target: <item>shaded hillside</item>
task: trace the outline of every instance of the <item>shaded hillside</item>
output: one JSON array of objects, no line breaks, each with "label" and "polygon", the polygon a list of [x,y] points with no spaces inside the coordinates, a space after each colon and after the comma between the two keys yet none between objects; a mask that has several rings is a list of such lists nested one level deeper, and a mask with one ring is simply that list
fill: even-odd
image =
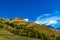
[{"label": "shaded hillside", "polygon": [[[60,36],[60,34],[56,31],[48,27],[48,26],[43,26],[43,25],[37,24],[32,22],[28,22],[20,18],[14,18],[15,19],[7,20],[7,19],[0,19],[0,30],[1,32],[0,32],[1,35],[0,36],[4,38],[7,38],[8,40],[19,40],[20,38],[21,40],[25,40],[26,37],[28,37],[27,39],[29,40],[35,40],[36,39],[36,40],[40,40],[41,39],[41,40],[57,40],[56,37]],[[4,33],[2,33],[3,32],[3,30],[5,31]],[[7,35],[5,33],[7,31]],[[15,38],[13,38],[13,34]],[[15,37],[16,35],[17,37]],[[23,36],[25,37],[23,38]],[[29,39],[30,36],[30,39]],[[2,29],[4,29],[2,30]],[[7,36],[7,35],[9,35]],[[34,39],[34,38],[36,38]],[[11,35],[12,35],[12,36]],[[10,37],[11,36],[11,37]],[[12,37],[12,38],[11,37]],[[18,38],[17,37],[18,37]]]}]

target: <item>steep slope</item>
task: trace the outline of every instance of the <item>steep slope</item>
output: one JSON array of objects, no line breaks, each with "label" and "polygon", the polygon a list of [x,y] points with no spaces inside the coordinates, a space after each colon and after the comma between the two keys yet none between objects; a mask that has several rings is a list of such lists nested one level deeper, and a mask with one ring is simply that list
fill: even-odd
[{"label": "steep slope", "polygon": [[[54,35],[58,36],[59,35],[57,31],[52,29],[47,26],[40,25],[35,23],[29,22],[27,22],[18,18],[14,19],[9,22],[12,23],[15,25],[22,25],[24,27],[29,28],[33,28],[33,29],[42,33],[44,33],[48,35]],[[51,32],[51,33],[50,34],[50,32]]]},{"label": "steep slope", "polygon": [[[44,40],[53,40],[58,36],[60,36],[60,33],[52,29],[47,26],[45,26],[31,22],[28,22],[20,18],[13,18],[15,19],[8,20],[4,19],[0,19],[0,36],[9,40],[21,40],[19,39],[24,40],[41,40],[39,39]],[[5,35],[5,33],[6,33],[6,34]],[[29,37],[30,37],[30,38],[29,39]]]},{"label": "steep slope", "polygon": [[[10,32],[8,29],[10,28],[14,29],[5,23],[10,21],[5,19],[0,19],[0,40],[39,40],[41,39],[32,38],[24,36],[20,36]],[[12,29],[12,31],[13,31],[13,30]]]}]

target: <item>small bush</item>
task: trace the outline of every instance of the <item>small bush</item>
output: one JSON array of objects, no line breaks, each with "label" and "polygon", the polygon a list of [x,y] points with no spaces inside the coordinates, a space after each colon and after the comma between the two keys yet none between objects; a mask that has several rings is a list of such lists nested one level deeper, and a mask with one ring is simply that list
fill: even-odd
[{"label": "small bush", "polygon": [[3,28],[3,24],[0,24],[0,28]]},{"label": "small bush", "polygon": [[55,38],[57,39],[55,40],[60,40],[60,36],[59,36]]}]

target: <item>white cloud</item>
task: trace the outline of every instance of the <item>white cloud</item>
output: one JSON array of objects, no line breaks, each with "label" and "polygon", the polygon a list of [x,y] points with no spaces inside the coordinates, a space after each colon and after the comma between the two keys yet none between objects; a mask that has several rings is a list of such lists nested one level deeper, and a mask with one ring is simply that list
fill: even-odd
[{"label": "white cloud", "polygon": [[35,23],[40,24],[51,25],[53,26],[59,23],[60,23],[60,22],[58,22],[60,19],[60,13],[56,12],[55,13],[49,14],[44,14],[38,17],[36,21],[35,22]]},{"label": "white cloud", "polygon": [[56,24],[58,20],[60,20],[59,18],[55,17],[51,17],[49,18],[45,18],[38,20],[35,21],[35,23],[40,24],[46,24],[47,25]]},{"label": "white cloud", "polygon": [[29,21],[29,19],[24,19],[25,21]]}]

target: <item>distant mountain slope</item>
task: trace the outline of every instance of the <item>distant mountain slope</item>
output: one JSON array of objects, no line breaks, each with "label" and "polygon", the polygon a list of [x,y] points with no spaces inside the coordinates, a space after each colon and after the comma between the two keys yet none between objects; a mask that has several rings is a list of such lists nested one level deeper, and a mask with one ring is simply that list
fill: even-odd
[{"label": "distant mountain slope", "polygon": [[[56,38],[56,37],[60,36],[60,33],[55,30],[52,29],[48,26],[46,26],[38,24],[32,22],[28,22],[20,18],[15,18],[10,20],[4,19],[0,19],[0,36],[4,38],[7,38],[9,40],[21,40],[19,39],[23,40],[27,40],[25,39],[30,40],[41,40],[39,39],[44,40],[55,40]],[[29,39],[29,37],[30,37],[30,38]]]}]

